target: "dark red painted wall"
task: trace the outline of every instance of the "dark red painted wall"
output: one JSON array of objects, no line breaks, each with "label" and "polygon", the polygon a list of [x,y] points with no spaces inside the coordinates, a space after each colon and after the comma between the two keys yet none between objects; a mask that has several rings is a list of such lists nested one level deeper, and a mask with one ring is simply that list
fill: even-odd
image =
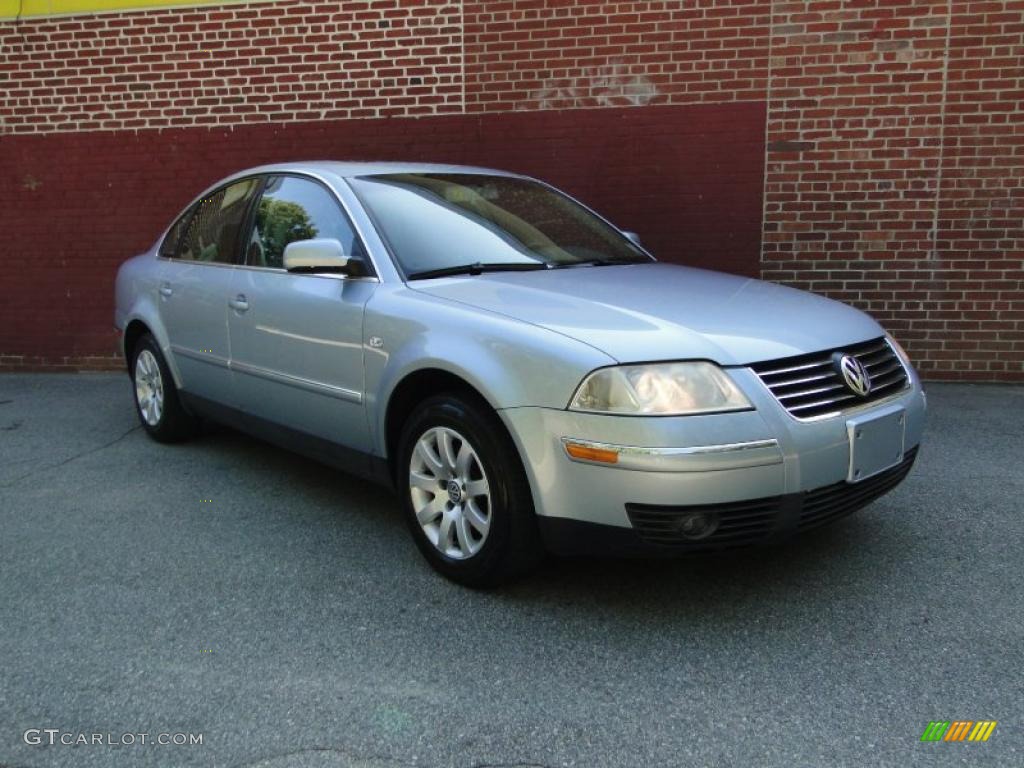
[{"label": "dark red painted wall", "polygon": [[149,247],[172,216],[202,189],[228,173],[260,163],[299,159],[396,159],[480,164],[537,175],[589,203],[623,228],[636,230],[660,259],[755,275],[758,271],[762,208],[765,108],[762,102],[729,104],[447,116],[426,118],[256,125],[224,130],[186,129],[137,133],[111,132],[8,136],[0,138],[0,222],[7,248],[0,264],[0,363],[4,368],[109,366],[115,339],[112,329],[112,285],[121,261]]}]

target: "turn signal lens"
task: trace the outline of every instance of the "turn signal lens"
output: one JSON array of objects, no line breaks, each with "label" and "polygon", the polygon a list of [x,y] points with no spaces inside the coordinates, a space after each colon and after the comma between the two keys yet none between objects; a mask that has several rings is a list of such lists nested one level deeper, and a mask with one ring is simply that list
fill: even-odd
[{"label": "turn signal lens", "polygon": [[618,462],[618,452],[614,450],[606,449],[570,442],[566,442],[565,447],[566,451],[572,458],[610,464],[614,464]]}]

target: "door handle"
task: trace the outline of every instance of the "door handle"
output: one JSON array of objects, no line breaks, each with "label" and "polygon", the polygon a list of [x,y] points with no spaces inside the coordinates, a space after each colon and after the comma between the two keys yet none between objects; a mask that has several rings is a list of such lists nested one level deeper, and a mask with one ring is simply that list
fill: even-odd
[{"label": "door handle", "polygon": [[160,295],[164,297],[170,297],[174,291],[172,287],[169,283],[165,282],[160,285],[159,290]]},{"label": "door handle", "polygon": [[236,311],[240,312],[244,312],[248,310],[249,306],[247,298],[244,294],[238,294],[235,298],[228,301],[229,306]]}]

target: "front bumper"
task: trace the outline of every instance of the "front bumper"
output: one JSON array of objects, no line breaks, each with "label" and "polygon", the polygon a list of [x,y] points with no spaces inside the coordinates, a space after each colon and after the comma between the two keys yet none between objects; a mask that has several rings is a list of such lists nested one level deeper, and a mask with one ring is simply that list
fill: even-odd
[{"label": "front bumper", "polygon": [[[538,517],[543,538],[549,550],[563,555],[606,554],[655,556],[681,554],[773,543],[833,522],[862,508],[894,488],[906,477],[913,465],[918,451],[916,447],[906,453],[899,464],[860,483],[852,484],[845,481],[819,489],[773,497],[712,505],[670,506],[627,504],[627,512],[633,525],[630,529],[556,517]],[[690,541],[679,534],[682,522],[694,514],[709,515],[715,522],[715,529],[705,538]]]},{"label": "front bumper", "polygon": [[[520,450],[532,488],[541,529],[550,548],[557,552],[630,551],[644,552],[701,550],[773,540],[832,520],[865,505],[898,484],[911,468],[925,424],[925,398],[916,375],[910,375],[911,385],[895,397],[837,417],[810,422],[797,420],[786,412],[749,369],[731,369],[730,374],[754,405],[755,411],[683,417],[625,417],[540,408],[518,408],[499,411]],[[901,464],[856,484],[845,482],[851,465],[848,419],[900,407],[906,420]],[[684,516],[700,509],[712,512],[717,531],[699,541],[655,535],[659,529],[670,530]],[[565,450],[564,437],[591,444],[627,447],[616,466],[570,459]]]}]

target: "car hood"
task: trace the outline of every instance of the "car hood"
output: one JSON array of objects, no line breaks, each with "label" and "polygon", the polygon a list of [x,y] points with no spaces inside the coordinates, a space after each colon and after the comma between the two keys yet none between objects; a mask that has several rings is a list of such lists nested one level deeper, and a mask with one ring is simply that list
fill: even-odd
[{"label": "car hood", "polygon": [[857,309],[817,295],[758,280],[677,265],[652,263],[632,265],[570,268],[541,271],[499,272],[410,282],[412,289],[535,324],[588,344],[623,363],[677,359],[708,359],[723,365],[739,365],[839,347],[883,335],[879,324]]}]

